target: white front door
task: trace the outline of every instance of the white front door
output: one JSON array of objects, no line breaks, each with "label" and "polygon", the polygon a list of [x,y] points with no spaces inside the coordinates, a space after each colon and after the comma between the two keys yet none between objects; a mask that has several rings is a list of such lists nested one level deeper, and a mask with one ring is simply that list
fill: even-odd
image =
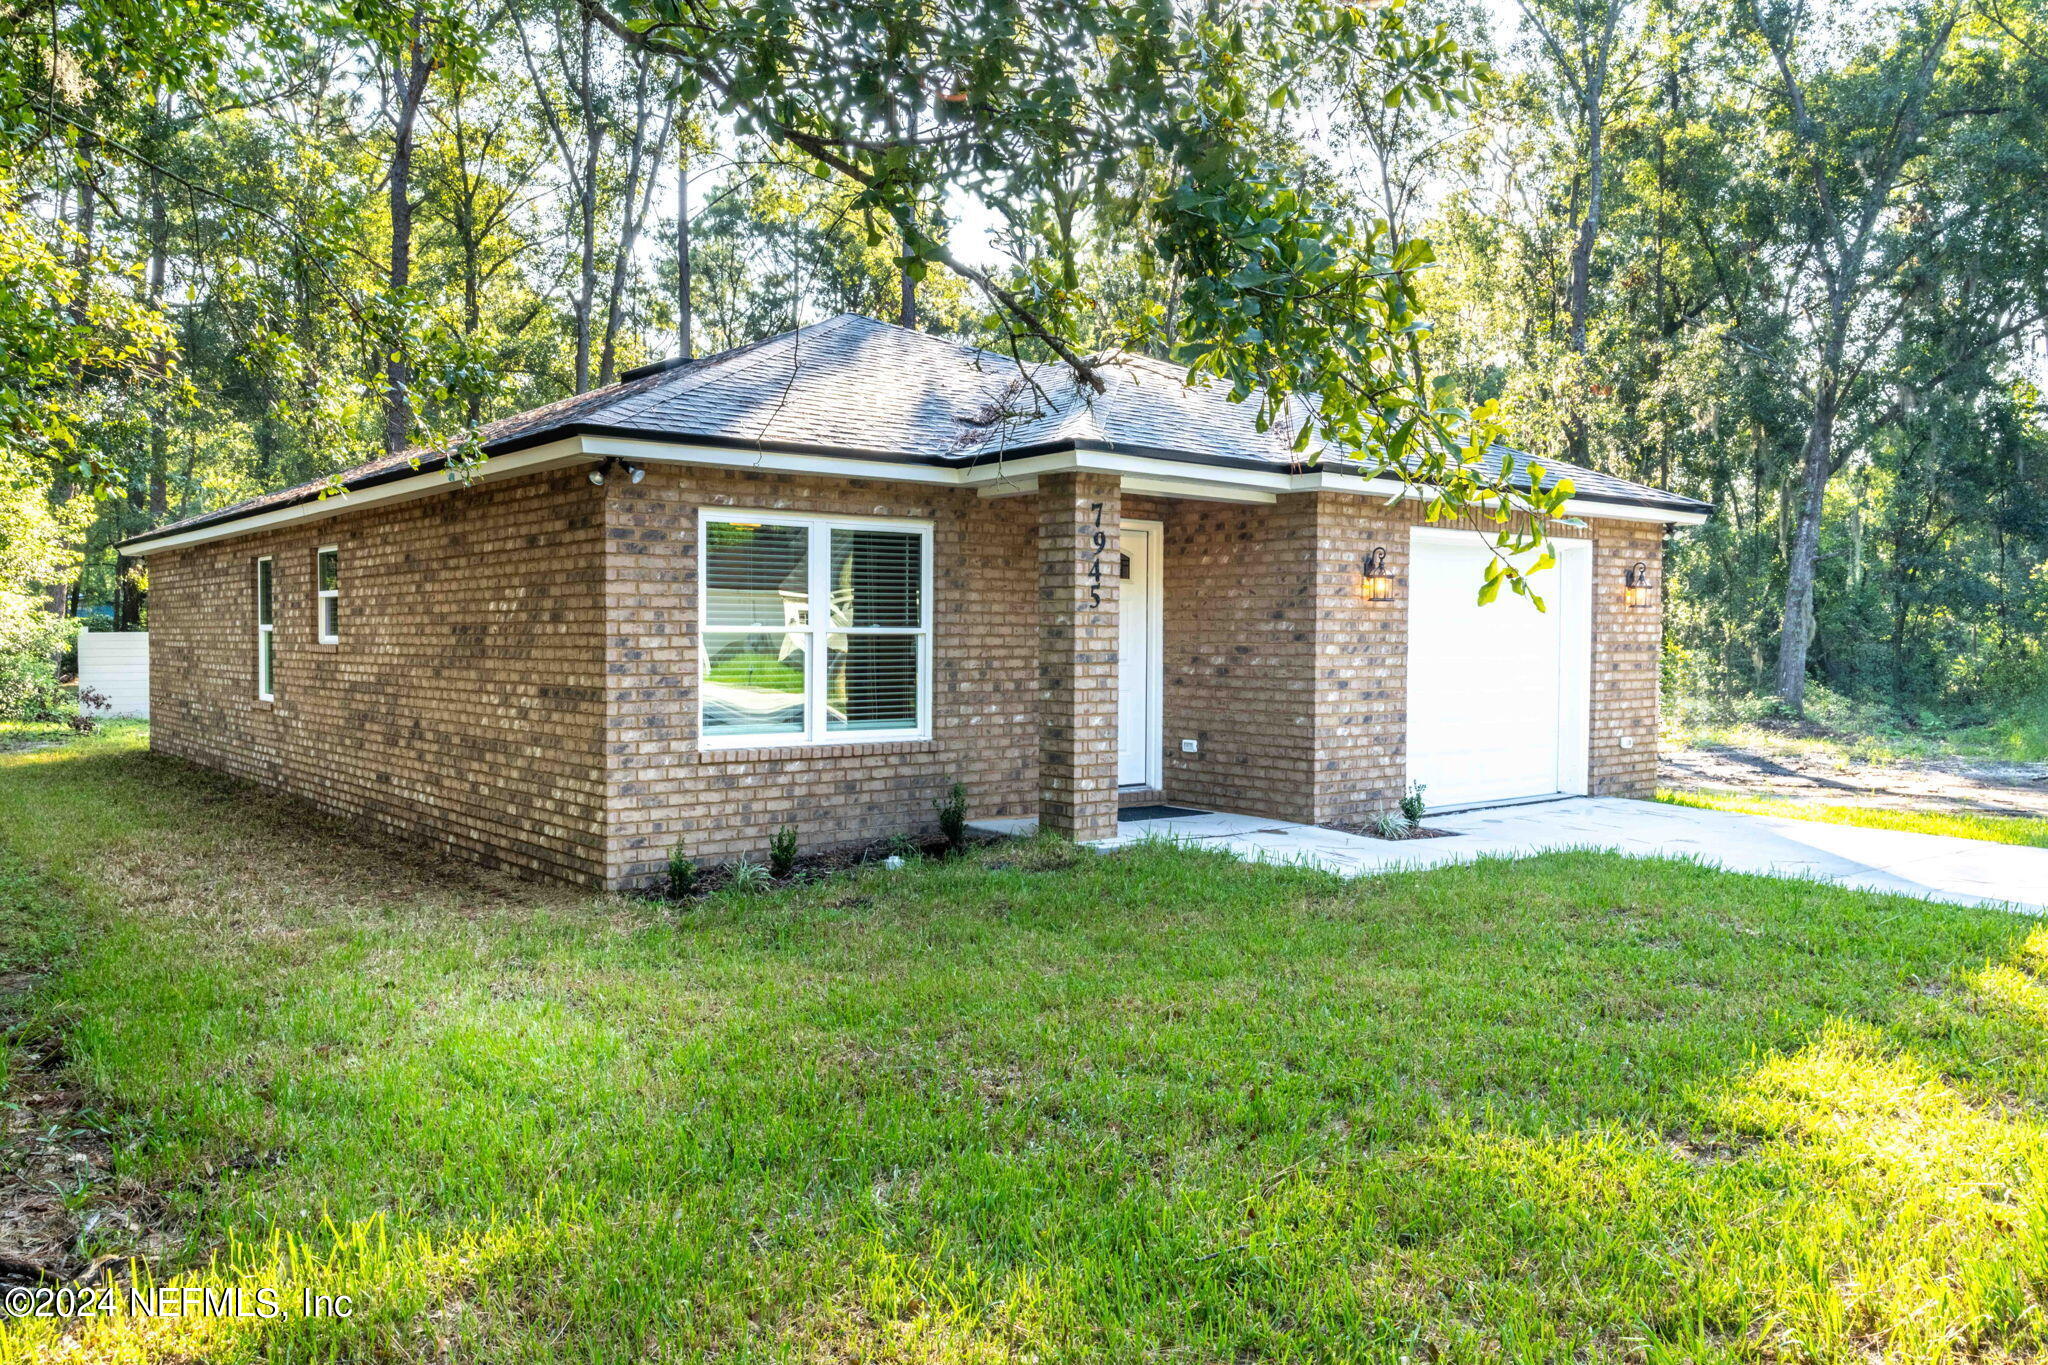
[{"label": "white front door", "polygon": [[1119,784],[1154,787],[1160,785],[1162,758],[1162,679],[1160,625],[1161,526],[1158,522],[1123,522],[1121,526],[1122,551],[1130,570],[1120,583],[1119,680]]},{"label": "white front door", "polygon": [[1481,534],[1418,528],[1413,532],[1409,606],[1407,772],[1410,781],[1423,784],[1430,809],[1585,791],[1590,661],[1590,544],[1582,540],[1552,540],[1559,562],[1531,579],[1547,610],[1506,589],[1485,607],[1476,602],[1491,550]]}]

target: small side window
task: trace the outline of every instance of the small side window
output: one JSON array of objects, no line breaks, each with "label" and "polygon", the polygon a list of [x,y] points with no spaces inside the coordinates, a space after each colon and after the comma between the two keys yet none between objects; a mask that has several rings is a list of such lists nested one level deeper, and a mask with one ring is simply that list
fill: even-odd
[{"label": "small side window", "polygon": [[273,701],[274,664],[273,560],[263,556],[255,561],[256,670],[256,689],[258,700]]},{"label": "small side window", "polygon": [[337,547],[323,547],[316,552],[316,586],[317,640],[324,644],[339,643],[339,575]]}]

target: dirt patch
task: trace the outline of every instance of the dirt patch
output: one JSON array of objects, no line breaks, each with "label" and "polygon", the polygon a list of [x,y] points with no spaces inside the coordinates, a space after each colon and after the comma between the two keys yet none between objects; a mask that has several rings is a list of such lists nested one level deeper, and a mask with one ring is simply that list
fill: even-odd
[{"label": "dirt patch", "polygon": [[9,1081],[0,1122],[0,1288],[92,1282],[131,1259],[154,1260],[178,1241],[170,1230],[167,1203],[156,1192],[115,1172],[115,1153],[124,1133],[116,1117],[94,1106],[86,1093],[68,1081],[61,1040],[46,1027],[24,1021],[18,1004],[36,978],[20,973],[0,980],[0,1016],[9,1040]]},{"label": "dirt patch", "polygon": [[1717,1135],[1678,1131],[1666,1134],[1666,1144],[1673,1155],[1695,1167],[1709,1167],[1741,1160],[1759,1149],[1759,1140],[1745,1135]]},{"label": "dirt patch", "polygon": [[1718,745],[1665,751],[1660,758],[1659,785],[1672,788],[1913,811],[2048,818],[2048,764],[1948,758],[1883,765],[1857,764],[1820,755],[1773,753]]}]

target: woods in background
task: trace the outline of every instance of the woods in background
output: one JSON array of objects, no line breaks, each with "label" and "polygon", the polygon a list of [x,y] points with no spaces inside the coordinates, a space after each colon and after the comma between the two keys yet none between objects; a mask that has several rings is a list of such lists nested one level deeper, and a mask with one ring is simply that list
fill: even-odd
[{"label": "woods in background", "polygon": [[0,7],[0,333],[0,423],[13,433],[0,494],[0,635],[27,640],[56,611],[132,622],[140,599],[109,547],[147,526],[420,443],[460,448],[479,422],[598,386],[645,359],[728,348],[845,309],[1050,359],[1127,346],[1308,396],[1328,425],[1385,455],[1441,391],[1442,451],[1468,436],[1455,415],[1497,399],[1511,443],[1711,500],[1720,514],[1671,545],[1667,679],[1676,695],[1803,706],[1808,683],[1912,707],[1981,709],[2048,697],[2048,465],[2041,400],[2048,277],[2048,35],[2040,0],[1801,5],[1774,0],[1525,0],[1486,7],[1417,0],[1396,16],[1309,3],[1150,19],[1114,4],[1068,4],[1027,32],[1007,7],[975,4],[798,6],[816,43],[720,7],[555,0],[320,7],[246,0],[232,5],[24,4]]},{"label": "woods in background", "polygon": [[1715,522],[1674,542],[1669,667],[1680,694],[1769,695],[1796,712],[1809,677],[1849,693],[1917,704],[2019,702],[2048,688],[2041,647],[2048,620],[2048,473],[2042,462],[2043,317],[2048,315],[2047,44],[2039,7],[1991,0],[1975,4],[1696,5],[1528,0],[1517,70],[1485,127],[1454,145],[1456,189],[1429,225],[1454,281],[1433,303],[1466,374],[1490,377],[1533,440],[1550,432],[1550,450],[1714,501]]}]

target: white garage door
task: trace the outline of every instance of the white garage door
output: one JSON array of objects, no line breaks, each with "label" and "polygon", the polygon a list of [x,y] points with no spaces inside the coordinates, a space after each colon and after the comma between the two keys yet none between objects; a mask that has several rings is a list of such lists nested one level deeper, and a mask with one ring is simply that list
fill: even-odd
[{"label": "white garage door", "polygon": [[1418,528],[1413,534],[1410,582],[1407,739],[1409,780],[1425,785],[1430,809],[1585,791],[1590,646],[1589,603],[1590,544],[1553,540],[1560,562],[1532,579],[1548,610],[1540,612],[1527,599],[1504,589],[1495,602],[1481,607],[1476,600],[1491,550],[1479,534]]}]

